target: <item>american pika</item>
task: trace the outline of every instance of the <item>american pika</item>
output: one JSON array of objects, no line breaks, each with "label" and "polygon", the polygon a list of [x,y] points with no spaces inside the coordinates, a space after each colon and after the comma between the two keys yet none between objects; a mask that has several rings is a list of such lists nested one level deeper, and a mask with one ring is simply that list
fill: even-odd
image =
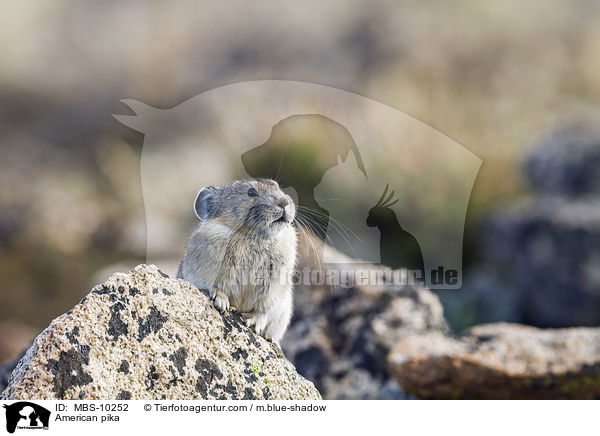
[{"label": "american pika", "polygon": [[248,323],[255,326],[256,332],[277,342],[283,337],[291,318],[293,301],[291,278],[296,259],[297,235],[293,222],[296,210],[292,199],[281,190],[277,182],[267,179],[247,179],[219,187],[210,186],[199,191],[194,204],[195,213],[200,220],[199,226],[189,239],[179,268],[178,277],[187,280],[200,289],[207,289],[217,308],[222,311],[233,307],[249,318]]}]

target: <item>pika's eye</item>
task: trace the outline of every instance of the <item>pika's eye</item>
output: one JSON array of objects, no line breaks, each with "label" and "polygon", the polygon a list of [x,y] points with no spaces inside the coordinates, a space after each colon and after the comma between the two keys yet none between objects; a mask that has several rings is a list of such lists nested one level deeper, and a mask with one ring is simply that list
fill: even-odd
[{"label": "pika's eye", "polygon": [[250,188],[248,191],[248,196],[251,197],[257,197],[258,195],[258,193],[255,188]]}]

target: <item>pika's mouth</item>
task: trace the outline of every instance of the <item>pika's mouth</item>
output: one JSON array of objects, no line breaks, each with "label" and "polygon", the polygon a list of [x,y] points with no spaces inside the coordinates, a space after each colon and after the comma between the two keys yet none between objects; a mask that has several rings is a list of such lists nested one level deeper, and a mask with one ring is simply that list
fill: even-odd
[{"label": "pika's mouth", "polygon": [[280,218],[277,219],[272,222],[274,223],[287,223],[286,215],[287,214],[283,213]]}]

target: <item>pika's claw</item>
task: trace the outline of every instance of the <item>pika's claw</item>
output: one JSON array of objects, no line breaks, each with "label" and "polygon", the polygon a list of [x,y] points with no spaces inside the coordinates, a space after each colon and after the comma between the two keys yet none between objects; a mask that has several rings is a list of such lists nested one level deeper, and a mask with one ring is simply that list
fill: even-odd
[{"label": "pika's claw", "polygon": [[267,320],[264,316],[258,315],[258,316],[253,312],[249,313],[242,313],[246,318],[245,322],[248,327],[254,330],[254,332],[262,336],[266,327]]},{"label": "pika's claw", "polygon": [[227,295],[221,291],[216,291],[215,294],[214,299],[214,303],[217,309],[222,312],[226,311],[230,308],[230,304],[229,299]]},{"label": "pika's claw", "polygon": [[256,319],[253,313],[250,313],[246,312],[241,314],[244,316],[244,321],[247,327],[252,327],[256,325]]}]

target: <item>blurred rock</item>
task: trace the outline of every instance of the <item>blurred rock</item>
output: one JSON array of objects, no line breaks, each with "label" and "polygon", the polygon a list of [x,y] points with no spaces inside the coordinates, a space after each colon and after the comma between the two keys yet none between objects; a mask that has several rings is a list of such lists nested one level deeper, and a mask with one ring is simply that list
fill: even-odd
[{"label": "blurred rock", "polygon": [[588,126],[580,126],[556,130],[543,139],[527,159],[525,165],[525,174],[532,185],[539,193],[574,196],[581,196],[589,194],[600,194],[600,133],[596,128],[592,129]]},{"label": "blurred rock", "polygon": [[[313,381],[325,399],[404,399],[408,397],[391,377],[386,363],[388,353],[392,346],[405,336],[433,332],[447,332],[447,326],[443,316],[443,309],[437,297],[426,288],[410,286],[354,286],[346,289],[323,286],[307,286],[297,285],[295,291],[295,307],[292,322],[281,344],[286,355],[295,365],[299,373]],[[341,265],[352,266],[352,260],[332,251],[328,256],[333,259],[337,255]],[[311,261],[305,257],[299,261],[303,265],[310,265]],[[380,269],[378,266],[363,264],[361,268]]]},{"label": "blurred rock", "polygon": [[497,276],[504,283],[518,291],[520,302],[518,309],[520,322],[545,327],[562,327],[578,325],[600,325],[600,275],[597,270],[600,263],[600,200],[572,200],[555,197],[544,197],[536,199],[524,207],[508,211],[494,218],[485,231],[484,242],[489,257],[494,263]]},{"label": "blurred rock", "polygon": [[33,327],[16,320],[8,320],[0,322],[0,362],[8,361],[13,359],[24,349],[29,346],[39,331]]},{"label": "blurred rock", "polygon": [[459,332],[469,327],[482,322],[488,323],[495,322],[519,322],[522,304],[522,294],[518,289],[508,286],[495,276],[495,272],[491,267],[475,269],[465,276],[462,289],[436,292],[444,307],[445,316],[453,331]]},{"label": "blurred rock", "polygon": [[432,399],[600,399],[600,329],[572,328],[568,329],[546,330],[512,324],[499,323],[479,326],[471,329],[469,335],[457,340],[436,332],[423,335],[408,336],[397,343],[390,354],[389,362],[392,373],[407,391],[421,398]]},{"label": "blurred rock", "polygon": [[2,399],[313,399],[321,399],[312,383],[299,376],[290,362],[285,359],[277,345],[270,343],[247,328],[239,315],[229,312],[220,315],[206,295],[183,280],[170,279],[155,266],[140,265],[128,274],[117,273],[104,284],[98,286],[70,311],[54,320],[36,339],[12,373],[8,387],[1,395]]},{"label": "blurred rock", "polygon": [[[553,134],[537,148],[527,160],[524,170],[534,189],[531,198],[504,208],[491,216],[482,228],[480,240],[479,255],[483,260],[470,268],[477,273],[466,276],[461,301],[469,300],[479,311],[472,323],[502,321],[512,321],[544,327],[593,326],[600,324],[600,238],[600,132],[594,135],[594,129],[582,127],[578,130],[560,130]],[[496,302],[496,308],[489,305],[491,295],[502,299],[503,303]]]},{"label": "blurred rock", "polygon": [[20,354],[15,357],[11,360],[0,364],[0,393],[5,390],[8,385],[9,379],[12,372],[16,367],[18,363],[24,356],[27,350],[28,349],[23,349]]}]

